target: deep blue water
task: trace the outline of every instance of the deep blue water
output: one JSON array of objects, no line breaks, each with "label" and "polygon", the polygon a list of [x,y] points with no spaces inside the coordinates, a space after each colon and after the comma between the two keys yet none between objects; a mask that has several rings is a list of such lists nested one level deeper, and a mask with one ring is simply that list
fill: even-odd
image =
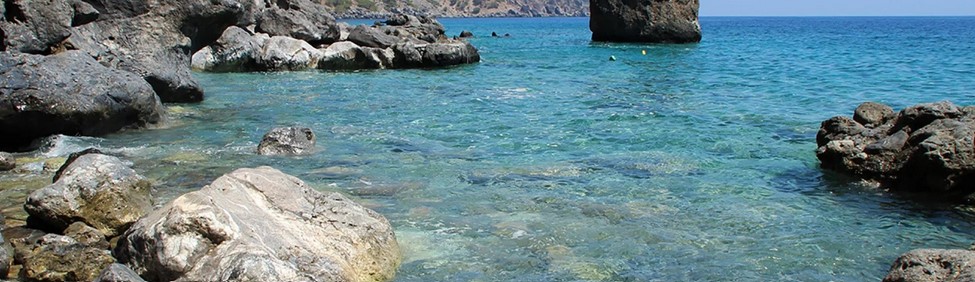
[{"label": "deep blue water", "polygon": [[[477,37],[469,40],[481,50],[482,63],[446,69],[254,74],[196,74],[208,92],[205,103],[170,107],[172,122],[164,129],[125,132],[101,138],[69,138],[44,154],[54,156],[92,145],[127,156],[141,172],[158,181],[160,201],[197,188],[238,167],[272,165],[323,189],[341,191],[383,214],[393,223],[405,256],[396,281],[879,281],[897,254],[920,247],[967,248],[975,239],[971,209],[934,203],[923,204],[820,169],[815,154],[815,135],[821,121],[836,115],[850,115],[859,102],[884,102],[898,109],[911,104],[948,100],[964,105],[975,105],[975,18],[703,18],[704,41],[689,45],[615,44],[589,42],[588,18],[498,19],[441,19],[451,36],[470,29]],[[273,126],[308,125],[318,134],[320,150],[313,155],[295,158],[257,156],[253,153],[262,135]],[[490,38],[490,32],[511,33],[511,38]]]}]

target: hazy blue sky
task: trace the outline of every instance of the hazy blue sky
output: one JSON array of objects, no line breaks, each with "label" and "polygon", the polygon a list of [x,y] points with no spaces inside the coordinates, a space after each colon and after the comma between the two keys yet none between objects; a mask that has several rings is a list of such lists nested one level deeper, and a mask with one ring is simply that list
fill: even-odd
[{"label": "hazy blue sky", "polygon": [[700,0],[700,16],[707,16],[915,16],[938,15],[975,15],[975,0]]}]

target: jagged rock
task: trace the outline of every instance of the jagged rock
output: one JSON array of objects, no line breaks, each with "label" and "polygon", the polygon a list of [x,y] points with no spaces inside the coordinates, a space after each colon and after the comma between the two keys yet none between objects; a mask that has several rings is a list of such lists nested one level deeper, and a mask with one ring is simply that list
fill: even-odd
[{"label": "jagged rock", "polygon": [[79,243],[70,237],[53,234],[48,234],[39,238],[29,253],[25,256],[22,269],[20,273],[20,278],[27,281],[91,281],[98,277],[100,271],[110,264],[116,262],[109,251],[85,246]]},{"label": "jagged rock", "polygon": [[699,42],[701,38],[701,30],[698,19],[699,0],[590,0],[590,27],[593,41],[633,42],[684,43]]},{"label": "jagged rock", "polygon": [[3,42],[0,46],[0,51],[6,50],[37,54],[49,54],[58,51],[60,43],[70,36],[71,21],[74,14],[74,10],[67,0],[4,0],[4,20],[0,21],[0,29],[4,33]]},{"label": "jagged rock", "polygon": [[203,91],[190,73],[191,53],[215,41],[228,26],[245,23],[256,2],[241,0],[224,0],[218,1],[200,0],[147,1],[137,0],[87,0],[100,14],[95,22],[73,28],[68,43],[75,48],[85,51],[104,65],[136,73],[149,83],[163,102],[197,102],[203,100]]},{"label": "jagged rock", "polygon": [[86,24],[97,20],[100,14],[92,5],[88,3],[81,0],[70,0],[74,12],[73,17],[71,22],[71,26],[78,26]]},{"label": "jagged rock", "polygon": [[280,36],[273,36],[264,45],[259,56],[256,61],[257,68],[261,70],[282,71],[280,70],[292,71],[315,69],[322,57],[322,53],[307,42],[288,37]]},{"label": "jagged rock", "polygon": [[387,48],[395,44],[400,41],[400,38],[385,33],[378,29],[363,25],[358,25],[349,33],[348,40],[360,46],[379,48]]},{"label": "jagged rock", "polygon": [[316,141],[316,137],[310,128],[300,127],[286,127],[282,128],[275,128],[265,134],[257,149],[259,155],[298,155],[307,153],[314,149]]},{"label": "jagged rock", "polygon": [[10,153],[4,152],[0,152],[0,171],[6,171],[14,169],[16,166],[16,159]]},{"label": "jagged rock", "polygon": [[892,265],[888,274],[882,281],[887,282],[924,282],[947,281],[975,281],[975,251],[967,250],[923,249],[916,249],[902,255]]},{"label": "jagged rock", "polygon": [[79,135],[101,135],[131,126],[146,126],[161,121],[164,110],[149,84],[130,73],[107,68],[100,64],[82,51],[68,51],[57,55],[46,56],[0,52],[0,136],[4,136],[0,142],[0,148],[17,149],[27,146],[35,139],[54,134]]},{"label": "jagged rock", "polygon": [[269,6],[258,14],[256,20],[256,31],[268,34],[272,36],[285,36],[306,41],[311,44],[327,44],[337,41],[340,35],[338,26],[332,16],[319,4],[306,0],[277,0],[267,2]]},{"label": "jagged rock", "polygon": [[79,222],[75,222],[68,226],[64,231],[64,235],[70,237],[79,243],[85,246],[101,249],[109,249],[110,245],[104,233],[80,221]]},{"label": "jagged rock", "polygon": [[55,232],[61,232],[71,224],[79,221],[94,227],[107,236],[115,236],[121,233],[151,208],[152,204],[150,198],[151,183],[131,169],[128,164],[115,157],[96,153],[82,152],[82,155],[73,154],[56,175],[54,183],[30,194],[24,207],[29,215],[29,221],[44,225],[38,227]]},{"label": "jagged rock", "polygon": [[215,72],[225,72],[248,71],[257,69],[256,63],[258,54],[262,51],[264,44],[269,38],[253,35],[241,28],[236,26],[232,26],[227,28],[216,42],[200,50],[192,56],[192,68],[196,70]]},{"label": "jagged rock", "polygon": [[104,269],[94,281],[95,282],[146,282],[139,275],[132,270],[126,266],[118,263],[113,263]]},{"label": "jagged rock", "polygon": [[478,62],[480,59],[477,49],[467,42],[450,42],[448,43],[435,43],[425,44],[401,43],[394,45],[392,49],[395,55],[393,64],[395,68],[410,68],[441,67],[462,64],[468,64]]},{"label": "jagged rock", "polygon": [[240,169],[223,176],[199,190],[182,195],[137,222],[119,241],[114,253],[119,260],[150,281],[384,281],[392,279],[400,260],[400,252],[390,225],[382,216],[357,204],[337,193],[324,194],[309,187],[300,180],[269,167]]},{"label": "jagged rock", "polygon": [[975,134],[975,107],[961,108],[949,102],[941,102],[908,107],[895,115],[884,105],[866,103],[857,108],[854,119],[846,117],[835,117],[823,122],[817,137],[817,154],[822,167],[876,181],[891,189],[926,194],[930,196],[969,200],[975,192]]},{"label": "jagged rock", "polygon": [[474,37],[473,33],[469,31],[465,30],[459,34],[460,39],[461,38],[469,38]]},{"label": "jagged rock", "polygon": [[391,63],[392,54],[386,54],[384,49],[361,47],[351,42],[338,42],[331,45],[327,48],[323,50],[323,56],[318,66],[321,69],[334,70],[379,69],[389,67]]}]

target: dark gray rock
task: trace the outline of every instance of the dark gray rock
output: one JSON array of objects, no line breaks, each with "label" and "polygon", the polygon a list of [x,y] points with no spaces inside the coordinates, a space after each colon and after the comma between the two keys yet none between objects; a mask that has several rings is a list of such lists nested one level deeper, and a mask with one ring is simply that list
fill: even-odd
[{"label": "dark gray rock", "polygon": [[107,68],[100,64],[83,52],[68,51],[56,55],[46,56],[0,52],[0,137],[0,148],[17,149],[27,146],[35,139],[54,134],[77,135],[102,135],[127,127],[139,127],[157,123],[162,119],[164,110],[149,84],[130,73]]},{"label": "dark gray rock", "polygon": [[461,38],[469,38],[474,37],[473,33],[469,31],[465,30],[459,34],[460,39]]},{"label": "dark gray rock", "polygon": [[16,159],[10,153],[4,152],[0,152],[0,171],[6,171],[14,169],[16,166]]},{"label": "dark gray rock", "polygon": [[231,26],[226,29],[217,41],[194,54],[192,58],[192,68],[196,70],[214,72],[230,72],[251,71],[257,69],[256,62],[265,42],[269,39],[253,35],[245,30],[236,26]]},{"label": "dark gray rock", "polygon": [[265,134],[257,150],[259,155],[298,155],[308,153],[314,149],[316,141],[316,137],[310,128],[300,127],[286,127],[282,128],[275,128]]},{"label": "dark gray rock", "polygon": [[337,41],[340,36],[339,28],[331,14],[322,6],[308,0],[277,0],[273,1],[266,1],[268,7],[259,12],[256,19],[256,31],[268,34],[272,36],[285,36],[303,40],[313,45],[327,44]]},{"label": "dark gray rock", "polygon": [[701,30],[698,20],[699,0],[590,0],[590,27],[593,41],[630,42],[679,43],[686,43],[699,42],[701,38]]},{"label": "dark gray rock", "polygon": [[879,182],[883,185],[893,190],[910,192],[960,201],[975,201],[975,127],[975,112],[967,108],[961,108],[949,102],[940,102],[909,107],[895,115],[889,114],[885,106],[877,104],[865,104],[858,107],[856,120],[845,117],[835,117],[823,122],[817,137],[817,156],[824,168]]},{"label": "dark gray rock", "polygon": [[54,183],[44,188],[35,191],[30,194],[23,208],[29,213],[29,221],[42,226],[37,227],[59,233],[75,222],[82,222],[95,228],[107,236],[118,236],[140,217],[148,212],[152,205],[150,198],[151,183],[130,168],[128,164],[115,157],[96,153],[89,153],[69,159],[58,173]]},{"label": "dark gray rock", "polygon": [[20,273],[20,279],[28,281],[91,281],[97,278],[102,269],[115,262],[109,251],[86,246],[79,243],[70,237],[53,234],[47,234],[38,239],[36,243],[24,258],[23,267]]},{"label": "dark gray rock", "polygon": [[70,0],[72,7],[74,12],[71,24],[73,26],[78,26],[93,22],[98,19],[100,13],[90,4],[81,0]]},{"label": "dark gray rock", "polygon": [[95,282],[146,282],[140,276],[128,267],[122,264],[114,263],[104,269],[94,281]]},{"label": "dark gray rock", "polygon": [[0,279],[6,279],[8,275],[10,266],[13,261],[13,257],[12,248],[2,235],[0,235]]},{"label": "dark gray rock", "polygon": [[366,47],[383,48],[387,48],[395,44],[401,40],[399,37],[387,34],[379,29],[363,25],[358,25],[349,33],[348,40],[360,46]]},{"label": "dark gray rock", "polygon": [[395,68],[418,68],[441,67],[474,63],[479,61],[480,57],[477,49],[467,42],[457,41],[456,42],[436,43],[425,44],[403,43],[394,45],[392,49],[395,55],[393,64]]},{"label": "dark gray rock", "polygon": [[925,282],[948,281],[975,281],[975,251],[965,250],[925,249],[917,249],[901,255],[891,267],[888,274],[882,281],[887,282]]},{"label": "dark gray rock", "polygon": [[392,279],[401,257],[393,231],[387,220],[381,215],[359,205],[337,193],[323,194],[296,178],[269,167],[240,169],[223,176],[199,190],[182,195],[138,221],[119,241],[114,253],[119,260],[150,281],[386,281]]},{"label": "dark gray rock", "polygon": [[64,47],[59,46],[70,34],[71,22],[74,14],[74,10],[67,0],[4,0],[4,20],[0,21],[0,30],[3,30],[3,41],[1,51],[6,50],[37,54],[52,54]]}]

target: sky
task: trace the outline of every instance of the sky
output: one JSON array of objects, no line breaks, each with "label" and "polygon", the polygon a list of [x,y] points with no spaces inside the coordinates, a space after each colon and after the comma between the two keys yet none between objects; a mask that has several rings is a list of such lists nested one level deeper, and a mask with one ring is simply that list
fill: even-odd
[{"label": "sky", "polygon": [[975,16],[975,0],[700,0],[700,16],[706,16]]}]

